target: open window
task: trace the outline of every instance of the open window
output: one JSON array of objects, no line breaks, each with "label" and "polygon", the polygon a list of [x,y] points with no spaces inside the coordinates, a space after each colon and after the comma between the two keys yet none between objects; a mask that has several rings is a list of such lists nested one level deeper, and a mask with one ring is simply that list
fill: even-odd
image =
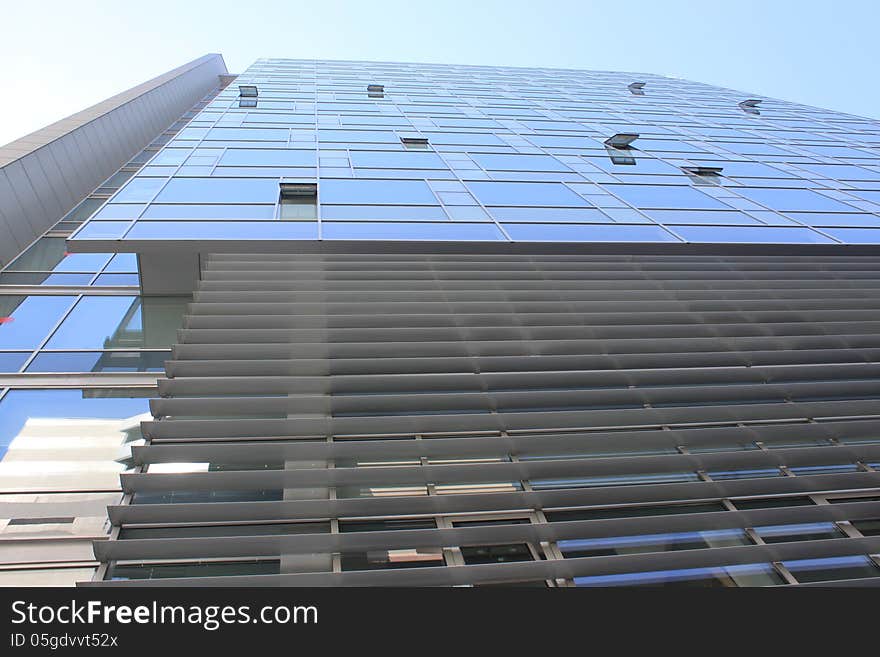
[{"label": "open window", "polygon": [[427,150],[428,148],[429,141],[427,137],[420,135],[401,135],[400,140],[406,150]]},{"label": "open window", "polygon": [[645,95],[644,88],[646,84],[645,82],[633,82],[628,85],[628,88],[633,95]]},{"label": "open window", "polygon": [[313,220],[317,218],[317,183],[288,183],[282,182],[280,186],[280,211],[279,218],[283,220]]},{"label": "open window", "polygon": [[613,164],[618,165],[635,165],[636,161],[631,144],[639,137],[639,133],[618,133],[603,141],[607,152]]},{"label": "open window", "polygon": [[760,114],[758,107],[762,101],[759,99],[746,99],[748,100],[741,101],[738,105],[744,112],[757,115]]}]

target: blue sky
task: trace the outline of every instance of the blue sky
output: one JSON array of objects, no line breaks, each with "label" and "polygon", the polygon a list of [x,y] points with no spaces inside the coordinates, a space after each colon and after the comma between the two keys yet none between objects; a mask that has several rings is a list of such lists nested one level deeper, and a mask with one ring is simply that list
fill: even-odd
[{"label": "blue sky", "polygon": [[875,80],[880,56],[880,40],[875,33],[880,15],[880,1],[842,0],[832,3],[815,0],[743,0],[711,3],[692,0],[533,1],[509,0],[374,0],[370,1],[178,0],[61,2],[4,2],[0,27],[0,68],[4,76],[6,101],[0,105],[0,145],[208,52],[222,52],[231,72],[238,72],[258,57],[353,59],[575,68],[648,72],[674,76],[880,119],[880,89]]}]

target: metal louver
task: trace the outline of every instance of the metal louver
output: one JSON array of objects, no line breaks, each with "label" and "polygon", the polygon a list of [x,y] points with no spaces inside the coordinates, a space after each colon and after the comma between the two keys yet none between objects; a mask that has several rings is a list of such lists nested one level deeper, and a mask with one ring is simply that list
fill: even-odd
[{"label": "metal louver", "polygon": [[[846,523],[880,517],[880,474],[872,464],[880,459],[880,259],[874,256],[445,254],[211,255],[204,259],[202,278],[152,408],[156,420],[142,424],[147,444],[132,451],[139,470],[122,475],[125,502],[108,510],[116,531],[95,547],[103,578],[118,563],[277,559],[278,573],[91,582],[95,585],[245,586],[466,585],[542,580],[564,585],[576,577],[871,554],[880,552],[880,537],[843,532],[838,538],[566,558],[553,546],[563,540],[714,530],[798,523]],[[342,568],[339,554],[433,549],[445,554],[463,547],[522,543],[539,546],[540,554],[531,560],[487,563],[456,562],[370,570]],[[709,502],[722,502],[722,510],[548,521],[552,512]],[[340,531],[340,521],[433,518],[435,528]],[[326,523],[322,531],[251,533],[245,527],[300,522]],[[235,533],[208,535],[171,531],[208,525],[235,527]],[[777,507],[737,508],[736,499],[777,497]],[[163,537],[126,538],[127,529],[167,528]],[[456,521],[515,517],[529,521],[482,525]],[[825,497],[845,493],[848,501],[828,505]],[[270,499],[246,498],[255,491],[274,491]],[[822,498],[812,505],[795,501],[804,497]],[[324,568],[310,557],[328,554]]]}]

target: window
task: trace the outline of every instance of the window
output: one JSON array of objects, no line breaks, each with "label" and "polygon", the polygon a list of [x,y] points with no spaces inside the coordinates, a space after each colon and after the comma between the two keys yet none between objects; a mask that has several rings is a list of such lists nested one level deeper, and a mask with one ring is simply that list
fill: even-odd
[{"label": "window", "polygon": [[[131,239],[215,239],[219,240],[300,239],[317,239],[317,222],[298,221],[294,222],[272,221],[138,221],[126,236]],[[278,194],[277,182],[275,186],[275,199]]]},{"label": "window", "polygon": [[486,170],[507,171],[527,171],[570,172],[571,170],[554,157],[547,155],[513,154],[476,154],[471,154],[471,158]]},{"label": "window", "polygon": [[[613,173],[653,174],[681,175],[681,170],[657,158],[631,150],[623,151],[612,149],[607,149],[609,157],[590,157],[584,158],[587,162],[605,171]],[[638,153],[640,157],[634,157]],[[627,167],[623,170],[621,166]],[[626,160],[626,162],[619,161]]]},{"label": "window", "polygon": [[128,229],[131,224],[126,221],[89,221],[80,228],[72,239],[121,239]]},{"label": "window", "polygon": [[537,206],[560,207],[587,207],[592,205],[583,198],[561,183],[549,182],[530,182],[526,183],[510,182],[468,182],[467,186],[477,199],[484,205]]},{"label": "window", "polygon": [[880,519],[874,519],[860,520],[851,522],[852,526],[856,528],[863,536],[880,536]]},{"label": "window", "polygon": [[60,237],[44,237],[37,241],[19,256],[7,267],[7,271],[50,271],[65,257],[65,239]]},{"label": "window", "polygon": [[76,352],[39,352],[27,367],[27,372],[61,372],[70,373],[93,372],[164,372],[164,362],[171,357],[171,351],[78,351]]},{"label": "window", "polygon": [[628,85],[628,88],[633,95],[645,95],[644,89],[646,82],[633,82]]},{"label": "window", "polygon": [[406,206],[374,205],[370,206],[362,205],[322,205],[322,220],[390,220],[413,221],[446,221],[447,217],[441,206]]},{"label": "window", "polygon": [[[8,450],[31,454],[28,468],[23,470],[9,469],[0,472],[0,486],[7,489],[73,491],[116,490],[119,484],[118,475],[123,468],[116,460],[121,447],[130,441],[140,439],[140,422],[149,417],[149,398],[157,394],[154,388],[138,389],[52,389],[10,390],[0,402],[0,458]],[[52,448],[46,448],[45,441],[50,435],[53,442]],[[91,450],[89,458],[83,461],[83,449]],[[102,467],[96,467],[96,462],[103,462]]]},{"label": "window", "polygon": [[32,349],[38,347],[51,329],[63,316],[75,301],[75,297],[67,296],[0,296],[0,349]]},{"label": "window", "polygon": [[209,129],[205,140],[233,141],[253,141],[282,142],[286,144],[290,135],[290,130],[286,128],[244,128],[222,127],[217,127]]},{"label": "window", "polygon": [[330,526],[328,522],[289,522],[285,523],[248,524],[238,525],[208,525],[157,527],[127,527],[122,529],[119,534],[119,540],[155,538],[187,538],[237,536],[273,536],[330,533]]},{"label": "window", "polygon": [[494,134],[488,133],[430,133],[430,141],[435,145],[460,145],[483,146],[507,146],[504,142]]},{"label": "window", "polygon": [[18,372],[30,356],[30,352],[0,352],[0,372],[5,373],[14,373]]},{"label": "window", "polygon": [[350,130],[320,129],[317,133],[319,142],[336,143],[386,143],[390,144],[399,143],[399,139],[394,132],[388,131],[362,130]]},{"label": "window", "polygon": [[49,349],[97,349],[130,348],[169,348],[176,340],[176,332],[182,323],[182,317],[186,307],[186,299],[173,297],[139,297],[115,296],[85,296],[80,300],[55,332],[47,344]]},{"label": "window", "polygon": [[832,243],[834,241],[806,227],[741,226],[730,227],[722,226],[674,226],[675,232],[689,242],[724,243]]},{"label": "window", "polygon": [[633,133],[629,132],[627,133],[618,133],[605,140],[605,145],[614,149],[626,149],[630,148],[632,143],[639,137],[639,133]]},{"label": "window", "polygon": [[720,210],[707,211],[693,210],[644,210],[644,214],[659,223],[672,225],[676,224],[717,225],[733,226],[742,225],[749,225],[758,226],[762,225],[759,220],[743,212]]},{"label": "window", "polygon": [[605,188],[635,208],[658,209],[730,209],[710,196],[691,187],[680,185],[638,185],[606,184]]},{"label": "window", "polygon": [[810,497],[795,496],[793,497],[775,497],[759,498],[737,499],[732,500],[735,507],[740,510],[775,508],[794,506],[809,506],[815,504]]},{"label": "window", "polygon": [[336,203],[381,204],[398,205],[403,204],[426,205],[437,205],[437,199],[431,191],[426,182],[414,180],[351,180],[332,179],[322,181],[321,198],[322,203]]},{"label": "window", "polygon": [[275,212],[275,204],[266,204],[260,205],[248,204],[150,204],[143,215],[142,219],[273,219]]},{"label": "window", "polygon": [[716,177],[720,175],[723,169],[722,167],[704,166],[686,166],[681,169],[686,173],[695,176],[703,176]]},{"label": "window", "polygon": [[173,178],[156,198],[158,203],[275,203],[278,196],[277,179],[243,178]]},{"label": "window", "polygon": [[384,98],[384,85],[376,84],[371,84],[367,86],[368,98]]},{"label": "window", "polygon": [[783,584],[785,580],[768,564],[746,564],[740,565],[629,573],[580,577],[574,579],[576,586],[650,586],[725,587],[763,586]]},{"label": "window", "polygon": [[258,98],[258,90],[257,86],[253,85],[239,85],[239,93],[240,97],[249,98]]},{"label": "window", "polygon": [[352,166],[359,168],[396,169],[448,169],[447,165],[437,154],[430,152],[373,151],[361,150],[353,150],[349,155]]},{"label": "window", "polygon": [[287,220],[312,220],[317,218],[317,184],[311,183],[280,183],[280,218]]},{"label": "window", "polygon": [[437,223],[429,222],[409,223],[401,222],[327,222],[322,225],[323,239],[337,239],[344,240],[363,239],[460,241],[493,241],[504,240],[504,236],[495,225],[488,223],[462,223],[455,222]]},{"label": "window", "polygon": [[405,148],[414,150],[427,149],[429,141],[427,137],[421,136],[401,136],[400,138],[401,142]]},{"label": "window", "polygon": [[718,530],[682,532],[574,540],[561,540],[556,543],[564,556],[569,558],[657,552],[675,551],[719,547],[743,546],[752,544],[742,529],[725,529]]},{"label": "window", "polygon": [[807,541],[840,538],[844,538],[845,534],[833,523],[812,523],[808,524],[800,524],[754,527],[755,532],[766,543],[781,543],[795,541]]},{"label": "window", "polygon": [[783,211],[809,211],[832,212],[853,212],[858,209],[808,189],[785,189],[740,187],[735,190],[743,196],[774,210]]},{"label": "window", "polygon": [[700,481],[696,473],[683,472],[681,473],[668,473],[596,476],[592,477],[563,479],[532,479],[531,483],[534,490],[554,490],[608,486],[656,484],[679,482]]},{"label": "window", "polygon": [[550,522],[558,522],[614,518],[641,517],[695,513],[725,512],[727,508],[720,502],[696,502],[665,505],[633,506],[626,506],[599,508],[573,509],[571,510],[545,511],[545,517]]},{"label": "window", "polygon": [[157,178],[135,177],[128,182],[114,197],[114,202],[125,203],[133,203],[150,201],[166,182],[166,178]]},{"label": "window", "polygon": [[468,546],[460,548],[462,556],[466,564],[480,564],[503,563],[526,561],[532,561],[536,559],[526,543],[519,544],[488,545],[476,546]]},{"label": "window", "polygon": [[748,99],[738,103],[739,106],[744,112],[757,115],[761,113],[758,109],[758,105],[762,102],[760,99]]},{"label": "window", "polygon": [[838,180],[871,181],[875,181],[880,180],[880,172],[873,171],[856,166],[840,164],[801,164],[800,167],[814,174]]},{"label": "window", "polygon": [[850,556],[783,561],[783,565],[802,583],[880,577],[880,568],[867,557],[859,555],[860,556]]},{"label": "window", "polygon": [[266,166],[279,167],[316,167],[316,151],[312,149],[259,149],[233,148],[225,151],[218,164],[225,166],[254,167]]},{"label": "window", "polygon": [[516,224],[504,224],[505,229],[514,241],[603,242],[673,242],[678,241],[674,236],[659,226],[650,225],[600,224],[579,225],[571,224],[547,224],[520,223]]},{"label": "window", "polygon": [[343,571],[362,570],[377,570],[420,567],[443,566],[445,562],[441,548],[432,548],[419,548],[388,550],[379,550],[364,552],[342,552],[341,557],[341,566]]}]

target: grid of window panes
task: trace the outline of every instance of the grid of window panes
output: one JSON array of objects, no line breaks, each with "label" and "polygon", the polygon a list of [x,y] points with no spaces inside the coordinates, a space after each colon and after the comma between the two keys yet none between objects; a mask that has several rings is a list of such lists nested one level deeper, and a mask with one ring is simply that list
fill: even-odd
[{"label": "grid of window panes", "polygon": [[[266,239],[623,242],[791,243],[803,244],[880,243],[880,122],[765,98],[757,109],[740,107],[744,93],[653,75],[587,71],[262,59],[216,97],[105,205],[77,234],[75,239]],[[281,209],[279,187],[284,182],[318,183],[318,217],[286,215]],[[604,141],[619,132],[639,135],[627,150],[607,146]],[[241,98],[238,85],[256,85],[258,98]],[[632,93],[629,83],[645,81],[643,93]],[[366,90],[373,83],[383,86],[381,94]]]},{"label": "grid of window panes", "polygon": [[[92,544],[107,537],[106,507],[122,499],[119,475],[131,467],[130,448],[141,443],[140,422],[149,417],[149,398],[156,396],[155,377],[162,369],[181,323],[188,297],[140,297],[137,255],[129,253],[69,253],[66,248],[67,237],[145,164],[210,101],[217,89],[168,128],[4,268],[0,272],[0,376],[7,381],[0,388],[0,537],[10,545],[0,556],[0,586],[70,586],[93,577],[96,567]],[[52,374],[75,374],[78,384]],[[35,387],[34,377],[51,387]],[[113,385],[104,377],[117,374]],[[157,373],[151,377],[137,375],[146,372]]]},{"label": "grid of window panes", "polygon": [[62,372],[72,373],[161,371],[181,321],[187,300],[178,298],[140,298],[137,255],[130,253],[70,253],[65,244],[71,233],[97,210],[196,116],[216,94],[216,90],[181,117],[18,256],[0,271],[0,374],[23,372],[33,373]]}]

